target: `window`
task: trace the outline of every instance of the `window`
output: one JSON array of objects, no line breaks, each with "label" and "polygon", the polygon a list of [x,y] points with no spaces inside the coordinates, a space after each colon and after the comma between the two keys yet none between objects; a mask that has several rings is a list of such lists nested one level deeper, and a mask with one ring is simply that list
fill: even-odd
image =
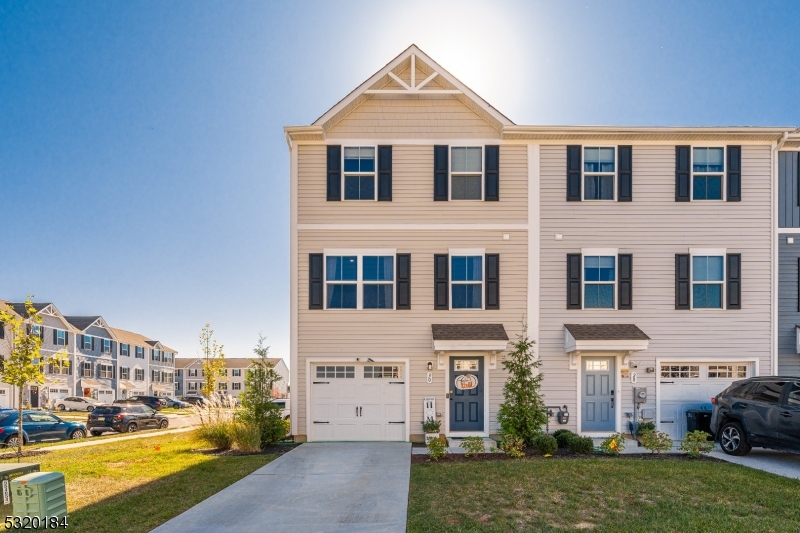
[{"label": "window", "polygon": [[232,376],[236,377],[240,377],[241,375],[241,369],[232,369]]},{"label": "window", "polygon": [[199,383],[197,382],[189,382],[187,385],[187,389],[190,391],[197,391],[199,388]]},{"label": "window", "polygon": [[66,344],[66,331],[62,330],[56,330],[56,345],[63,346],[67,345]]},{"label": "window", "polygon": [[152,352],[152,360],[155,361],[160,361],[160,351],[157,349],[153,349]]},{"label": "window", "polygon": [[779,404],[785,382],[760,382],[756,388],[753,400],[774,404]]},{"label": "window", "polygon": [[316,377],[319,378],[347,378],[345,379],[355,378],[355,366],[316,366]]},{"label": "window", "polygon": [[464,256],[452,255],[450,273],[451,279],[451,309],[482,309],[483,303],[482,299],[483,289],[483,255]]},{"label": "window", "polygon": [[162,382],[167,383],[173,383],[173,373],[169,372],[162,372]]},{"label": "window", "polygon": [[241,385],[243,385],[239,382],[235,382],[233,383],[232,384],[232,390],[241,390]]},{"label": "window", "polygon": [[160,380],[160,372],[157,370],[151,370],[151,380],[154,382],[159,382]]},{"label": "window", "polygon": [[400,367],[396,366],[364,366],[364,378],[402,378]]},{"label": "window", "polygon": [[708,378],[747,378],[747,365],[709,365],[708,370]]},{"label": "window", "polygon": [[120,378],[125,380],[129,379],[130,374],[129,369],[128,367],[120,367]]},{"label": "window", "polygon": [[198,369],[194,368],[196,369],[189,369],[188,372],[188,376],[191,377],[197,377],[198,373]]},{"label": "window", "polygon": [[113,376],[113,367],[110,365],[101,364],[100,367],[100,377],[103,378],[111,379]]},{"label": "window", "polygon": [[718,148],[693,148],[692,153],[692,200],[722,200],[723,194],[724,154],[724,149],[720,147]]},{"label": "window", "polygon": [[92,341],[91,337],[87,335],[83,335],[83,349],[87,350],[91,350],[92,348]]},{"label": "window", "polygon": [[661,378],[699,378],[700,375],[699,370],[699,366],[691,365],[661,365]]},{"label": "window", "polygon": [[344,147],[344,200],[375,200],[376,189],[375,184],[375,147]]},{"label": "window", "polygon": [[615,309],[615,304],[614,298],[616,277],[615,267],[616,256],[598,256],[586,255],[583,260],[584,262],[584,308],[596,308]]},{"label": "window", "polygon": [[139,368],[135,369],[135,380],[139,381],[143,381],[144,379],[144,369],[140,369]]},{"label": "window", "polygon": [[219,382],[218,385],[218,390],[228,390],[227,383],[223,382]]},{"label": "window", "polygon": [[136,348],[135,357],[136,358],[144,359],[144,348],[142,347],[137,346]]},{"label": "window", "polygon": [[394,309],[394,253],[390,255],[326,255],[325,279],[326,285],[326,309]]},{"label": "window", "polygon": [[454,360],[454,369],[457,371],[478,370],[478,360]]},{"label": "window", "polygon": [[123,356],[129,356],[129,345],[127,344],[120,344],[120,355]]},{"label": "window", "polygon": [[609,370],[609,364],[608,360],[586,360],[586,371],[605,371]]},{"label": "window", "polygon": [[43,333],[42,326],[40,325],[33,325],[31,331],[32,336],[37,336],[42,337]]},{"label": "window", "polygon": [[450,190],[451,200],[483,200],[483,151],[482,147],[451,147],[451,185]]},{"label": "window", "polygon": [[724,255],[693,255],[691,268],[692,280],[692,307],[697,309],[706,308],[721,309],[723,300],[724,262]]},{"label": "window", "polygon": [[81,377],[92,377],[92,364],[89,362],[83,362],[81,365]]},{"label": "window", "polygon": [[800,382],[793,382],[790,386],[786,401],[787,405],[800,406]]},{"label": "window", "polygon": [[111,353],[111,340],[107,339],[103,339],[102,350],[103,353]]},{"label": "window", "polygon": [[615,147],[584,147],[584,177],[583,181],[584,195],[584,200],[614,200],[615,158]]},{"label": "window", "polygon": [[173,354],[170,352],[163,351],[165,352],[162,352],[162,356],[163,362],[168,363],[172,363],[172,358]]}]

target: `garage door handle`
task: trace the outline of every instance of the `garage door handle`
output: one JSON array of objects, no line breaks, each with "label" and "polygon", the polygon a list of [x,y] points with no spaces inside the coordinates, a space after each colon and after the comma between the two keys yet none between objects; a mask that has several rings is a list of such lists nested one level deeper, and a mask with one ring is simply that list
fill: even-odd
[{"label": "garage door handle", "polygon": [[662,381],[659,383],[664,384],[674,384],[674,381]]},{"label": "garage door handle", "polygon": [[404,382],[389,382],[389,384],[404,384]]},{"label": "garage door handle", "polygon": [[403,424],[406,422],[402,421],[390,421],[387,423],[392,424]]},{"label": "garage door handle", "polygon": [[329,422],[327,421],[315,421],[312,423],[317,424],[329,424]]},{"label": "garage door handle", "polygon": [[329,384],[330,382],[314,381],[313,384]]},{"label": "garage door handle", "polygon": [[664,424],[666,423],[671,424],[675,423],[675,421],[674,420],[666,421],[662,420],[661,423]]}]

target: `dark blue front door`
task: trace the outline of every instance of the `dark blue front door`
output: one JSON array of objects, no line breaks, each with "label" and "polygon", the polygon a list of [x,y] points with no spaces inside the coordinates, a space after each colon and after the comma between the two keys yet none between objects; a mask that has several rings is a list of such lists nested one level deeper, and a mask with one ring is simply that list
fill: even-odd
[{"label": "dark blue front door", "polygon": [[450,431],[463,431],[484,432],[484,373],[482,357],[451,357],[450,362]]}]

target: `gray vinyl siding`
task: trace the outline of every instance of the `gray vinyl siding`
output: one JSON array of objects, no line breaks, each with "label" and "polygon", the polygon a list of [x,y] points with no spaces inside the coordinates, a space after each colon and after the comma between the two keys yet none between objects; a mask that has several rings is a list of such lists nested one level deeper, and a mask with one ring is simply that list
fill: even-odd
[{"label": "gray vinyl siding", "polygon": [[[761,374],[770,374],[771,328],[771,152],[767,145],[742,147],[742,202],[675,202],[675,145],[633,145],[633,201],[629,203],[607,202],[566,202],[566,146],[541,146],[541,272],[540,345],[545,399],[548,405],[568,405],[573,415],[568,428],[575,429],[577,421],[578,378],[564,351],[564,323],[635,323],[651,338],[648,349],[631,355],[631,361],[638,361],[638,387],[647,387],[650,399],[645,408],[656,408],[655,390],[657,373],[646,373],[646,367],[656,367],[656,357],[666,362],[672,357],[694,357],[698,360],[722,361],[735,358],[758,359]],[[726,248],[728,253],[742,253],[742,310],[675,310],[674,255],[700,248]],[[581,248],[618,248],[618,253],[633,254],[633,310],[566,310],[566,254],[581,252]],[[618,404],[624,413],[633,411],[632,386],[629,379],[622,379],[621,400]],[[563,234],[563,240],[554,240],[556,233]]]},{"label": "gray vinyl siding", "polygon": [[779,227],[784,228],[796,228],[800,227],[800,208],[798,205],[798,198],[800,193],[798,190],[798,176],[800,173],[800,152],[788,151],[778,153],[779,213]]},{"label": "gray vinyl siding", "polygon": [[[100,378],[99,364],[109,365],[116,370],[113,371],[118,373],[117,364],[117,358],[112,345],[112,353],[102,353],[102,340],[107,339],[111,340],[111,336],[108,331],[101,327],[93,326],[82,332],[77,333],[80,340],[83,334],[95,337],[94,346],[94,350],[88,349],[84,349],[81,340],[76,341],[75,360],[73,374],[75,380],[76,394],[81,395],[82,391],[80,389],[82,376],[80,374],[81,362],[90,362],[94,364],[94,369],[93,376],[85,379],[91,379],[99,382],[103,390],[113,390],[116,398],[117,391],[117,378]],[[118,351],[118,345],[115,350]]]},{"label": "gray vinyl siding", "polygon": [[795,236],[796,242],[788,245],[786,236],[779,236],[779,264],[778,307],[778,371],[779,375],[800,375],[800,357],[797,353],[796,344],[796,325],[800,323],[800,315],[798,297],[798,260],[800,260],[800,236]]}]

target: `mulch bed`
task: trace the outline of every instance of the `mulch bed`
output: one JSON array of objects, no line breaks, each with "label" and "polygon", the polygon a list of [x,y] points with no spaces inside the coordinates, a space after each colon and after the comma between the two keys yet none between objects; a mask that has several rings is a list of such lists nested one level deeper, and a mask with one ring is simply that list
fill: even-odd
[{"label": "mulch bed", "polygon": [[301,444],[299,443],[287,443],[285,444],[276,444],[270,445],[255,453],[245,453],[235,449],[223,450],[211,449],[198,450],[208,455],[217,456],[237,456],[260,455],[276,455],[280,456],[292,450]]},{"label": "mulch bed", "polygon": [[[47,450],[32,450],[28,451],[24,450],[20,456],[20,458],[34,457],[48,454],[51,451]],[[18,456],[16,452],[5,452],[0,454],[0,460],[14,459]]]},{"label": "mulch bed", "polygon": [[[723,460],[708,456],[702,456],[697,459],[684,454],[658,454],[647,452],[622,454],[617,456],[601,453],[597,453],[585,455],[575,454],[566,449],[559,449],[550,457],[545,457],[532,448],[524,448],[525,457],[518,460],[560,460],[583,459],[603,459],[608,460],[631,459],[646,460],[724,462]],[[441,458],[438,463],[446,463],[515,460],[504,453],[484,453],[468,456],[461,454],[449,454]],[[436,463],[426,455],[412,454],[411,459],[411,464]]]}]

